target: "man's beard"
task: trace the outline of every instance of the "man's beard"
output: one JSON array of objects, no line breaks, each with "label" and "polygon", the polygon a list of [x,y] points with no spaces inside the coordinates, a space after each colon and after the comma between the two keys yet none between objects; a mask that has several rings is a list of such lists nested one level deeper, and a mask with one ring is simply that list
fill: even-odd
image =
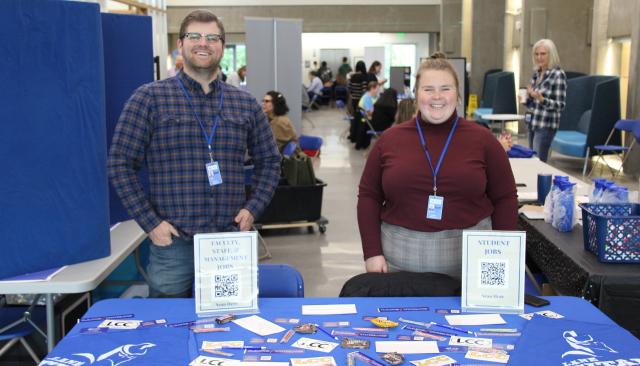
[{"label": "man's beard", "polygon": [[[216,71],[219,67],[221,59],[221,57],[217,58],[212,54],[211,61],[203,65],[195,62],[196,56],[192,54],[184,57],[184,64],[189,66],[187,67],[195,72],[212,72]],[[208,52],[212,52],[207,49],[202,51]]]}]

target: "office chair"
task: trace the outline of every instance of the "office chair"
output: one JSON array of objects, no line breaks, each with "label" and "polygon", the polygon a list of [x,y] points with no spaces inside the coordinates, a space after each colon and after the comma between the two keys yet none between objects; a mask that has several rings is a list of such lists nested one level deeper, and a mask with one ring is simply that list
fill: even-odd
[{"label": "office chair", "polygon": [[8,341],[0,350],[0,357],[10,350],[17,342],[21,343],[36,364],[40,363],[39,357],[25,338],[35,332],[40,333],[46,340],[46,335],[40,328],[38,324],[45,324],[45,317],[44,308],[36,306],[38,298],[36,298],[31,306],[6,306],[0,307],[0,342]]},{"label": "office chair", "polygon": [[293,266],[286,264],[258,264],[258,275],[259,297],[265,298],[278,297],[304,297],[304,283],[303,278],[299,271]]},{"label": "office chair", "polygon": [[[590,177],[599,160],[603,160],[603,162],[609,169],[613,177],[620,173],[621,169],[628,157],[631,150],[637,141],[640,141],[640,120],[620,120],[615,123],[604,145],[598,145],[594,146],[594,150],[597,152],[598,156],[588,175]],[[609,145],[615,131],[626,132],[634,135],[634,139],[628,147],[622,145]],[[621,164],[619,169],[615,171],[604,161],[603,154],[610,153],[620,154]]]},{"label": "office chair", "polygon": [[299,139],[299,143],[300,147],[307,156],[312,157],[317,157],[320,153],[320,149],[323,143],[323,139],[318,136],[304,135],[300,135]]}]

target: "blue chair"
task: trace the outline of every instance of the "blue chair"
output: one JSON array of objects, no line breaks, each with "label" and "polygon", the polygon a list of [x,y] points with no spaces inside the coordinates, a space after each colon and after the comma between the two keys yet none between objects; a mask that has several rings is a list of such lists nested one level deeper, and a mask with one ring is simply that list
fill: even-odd
[{"label": "blue chair", "polygon": [[[594,146],[594,150],[599,154],[588,175],[590,176],[599,160],[603,160],[603,154],[621,154],[621,166],[617,171],[613,171],[610,166],[606,164],[614,177],[621,171],[622,167],[627,159],[631,150],[634,146],[636,142],[640,142],[640,120],[619,120],[611,131],[604,145],[598,145]],[[633,135],[634,139],[628,147],[621,144],[610,144],[615,131],[624,131]]]},{"label": "blue chair", "polygon": [[474,111],[473,115],[477,122],[484,124],[488,127],[491,122],[481,117],[486,114],[517,114],[517,109],[514,72],[501,71],[488,74],[485,79],[485,83],[483,91],[483,98],[480,107]]},{"label": "blue chair", "polygon": [[304,283],[303,278],[299,271],[293,266],[286,264],[258,264],[258,275],[259,297],[265,298],[280,297],[304,297]]},{"label": "blue chair", "polygon": [[[258,284],[259,292],[258,297],[263,298],[288,297],[304,297],[304,281],[302,276],[296,268],[287,264],[258,264]],[[195,297],[195,285],[193,285],[192,297]]]},{"label": "blue chair", "polygon": [[[620,107],[619,78],[614,76],[602,76],[592,75],[567,79],[566,106],[562,112],[558,130],[551,145],[551,149],[562,154],[580,158],[584,158],[583,170],[582,174],[585,175],[589,158],[595,154],[594,146],[603,145],[615,123],[620,119]],[[619,144],[619,136],[613,135],[609,144]]]},{"label": "blue chair", "polygon": [[316,136],[304,135],[300,135],[299,140],[300,148],[304,150],[319,150],[321,147],[323,143],[323,139],[320,137]]},{"label": "blue chair", "polygon": [[282,155],[287,158],[289,158],[294,154],[297,147],[297,144],[293,141],[291,141],[283,148]]},{"label": "blue chair", "polygon": [[46,339],[46,335],[40,328],[42,324],[45,324],[45,315],[44,308],[31,305],[33,306],[6,306],[0,308],[0,342],[8,341],[0,350],[0,357],[10,350],[16,343],[20,342],[37,365],[41,362],[36,353],[26,340],[25,338],[37,331]]}]

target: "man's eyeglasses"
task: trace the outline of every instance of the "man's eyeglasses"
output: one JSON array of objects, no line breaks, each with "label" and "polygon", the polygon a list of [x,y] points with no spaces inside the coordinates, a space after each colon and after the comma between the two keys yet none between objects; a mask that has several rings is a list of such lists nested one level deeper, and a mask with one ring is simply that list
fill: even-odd
[{"label": "man's eyeglasses", "polygon": [[185,38],[193,42],[199,42],[203,36],[204,36],[207,42],[210,43],[216,43],[220,41],[224,41],[223,37],[221,35],[217,34],[208,34],[204,35],[200,33],[194,32],[190,32],[183,34],[182,38]]},{"label": "man's eyeglasses", "polygon": [[269,99],[264,99],[263,98],[262,103],[270,103],[273,101]]}]

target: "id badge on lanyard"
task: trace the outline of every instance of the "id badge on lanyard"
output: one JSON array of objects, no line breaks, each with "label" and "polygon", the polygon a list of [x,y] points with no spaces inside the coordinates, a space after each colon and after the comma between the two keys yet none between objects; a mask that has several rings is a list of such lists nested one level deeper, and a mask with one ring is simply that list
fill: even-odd
[{"label": "id badge on lanyard", "polygon": [[426,216],[427,219],[440,220],[442,219],[443,206],[444,202],[444,198],[440,196],[430,195],[428,199],[427,213]]},{"label": "id badge on lanyard", "polygon": [[217,185],[222,184],[222,178],[218,162],[217,161],[213,161],[206,164],[206,170],[209,183],[210,186],[214,186]]},{"label": "id badge on lanyard", "polygon": [[419,118],[416,116],[416,126],[421,142],[425,154],[433,175],[433,194],[428,197],[426,217],[427,219],[436,220],[442,220],[443,209],[444,205],[444,197],[437,195],[437,175],[442,163],[444,157],[451,141],[453,135],[458,123],[459,118],[456,118],[445,144],[437,165],[434,169],[431,159],[431,157],[427,149],[425,140],[419,122]]},{"label": "id badge on lanyard", "polygon": [[223,183],[219,163],[213,160],[213,154],[212,143],[218,124],[219,118],[222,112],[223,94],[223,88],[220,84],[220,97],[218,105],[218,112],[215,117],[214,125],[212,128],[211,134],[207,134],[205,127],[202,121],[196,113],[195,109],[190,96],[178,77],[178,82],[192,110],[194,117],[198,122],[207,144],[210,162],[205,165],[208,181],[210,186],[215,186]]}]

